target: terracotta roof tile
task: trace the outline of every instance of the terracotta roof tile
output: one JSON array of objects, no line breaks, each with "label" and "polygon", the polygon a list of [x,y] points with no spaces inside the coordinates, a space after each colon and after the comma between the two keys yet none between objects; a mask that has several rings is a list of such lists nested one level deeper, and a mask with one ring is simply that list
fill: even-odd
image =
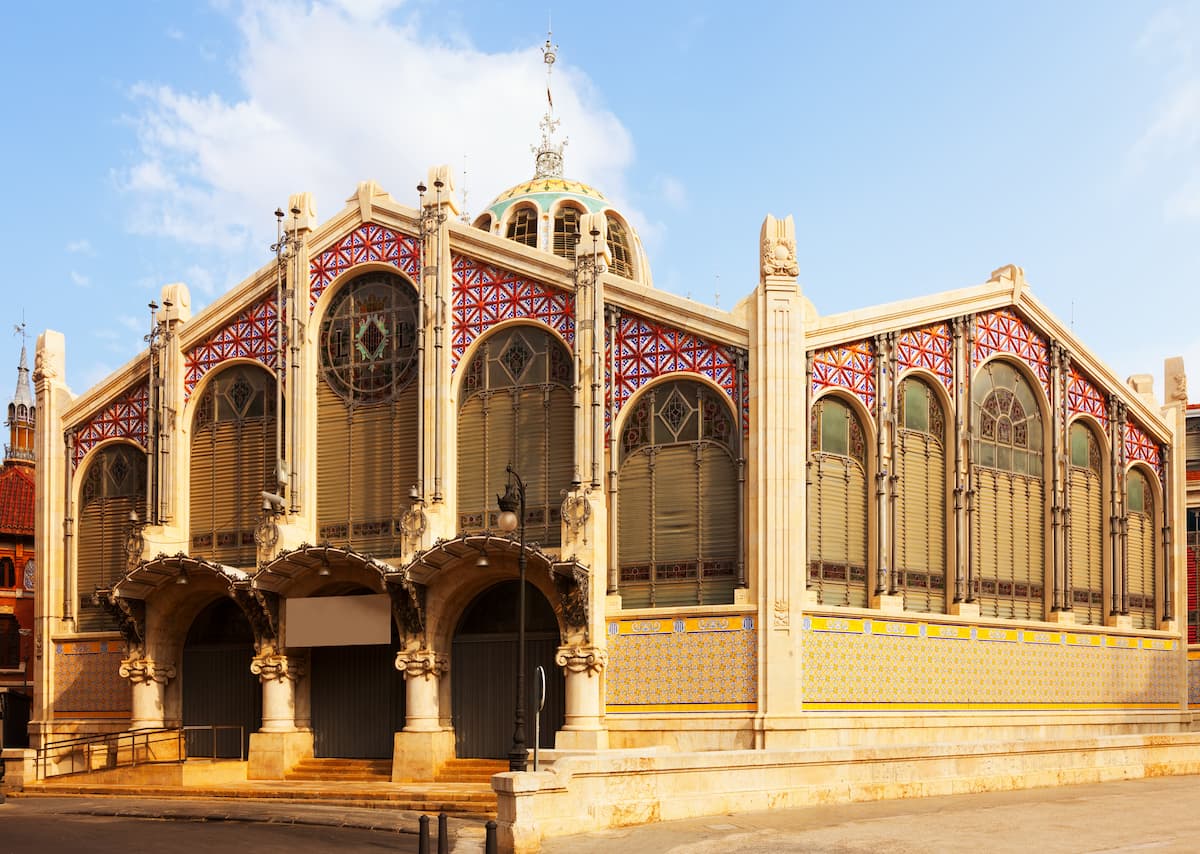
[{"label": "terracotta roof tile", "polygon": [[34,505],[35,489],[33,472],[25,467],[17,465],[9,465],[0,470],[0,531],[5,533],[30,536],[34,534]]}]

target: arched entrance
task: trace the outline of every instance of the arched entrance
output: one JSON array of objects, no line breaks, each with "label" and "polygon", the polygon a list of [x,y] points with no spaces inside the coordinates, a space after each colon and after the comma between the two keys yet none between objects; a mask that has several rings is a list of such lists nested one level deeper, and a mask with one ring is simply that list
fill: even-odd
[{"label": "arched entrance", "polygon": [[213,755],[222,758],[238,758],[245,755],[250,734],[261,727],[262,695],[260,680],[251,673],[250,665],[254,652],[252,629],[244,614],[232,599],[220,598],[205,607],[194,619],[187,635],[183,655],[182,686],[182,717],[184,726],[242,726],[242,741],[240,745],[236,731],[189,731],[186,736],[189,755],[202,757]]},{"label": "arched entrance", "polygon": [[[512,744],[517,655],[518,581],[504,581],[488,589],[475,598],[466,609],[453,640],[451,669],[453,720],[458,758],[506,758]],[[528,746],[533,747],[537,689],[536,669],[539,665],[545,669],[547,686],[545,707],[542,713],[540,747],[553,748],[555,733],[563,726],[565,713],[565,684],[562,671],[553,661],[560,642],[559,625],[550,603],[535,586],[526,583],[527,627],[527,668],[526,735]]]},{"label": "arched entrance", "polygon": [[[311,717],[314,756],[320,758],[389,759],[393,756],[393,735],[405,725],[405,688],[402,676],[395,668],[395,657],[400,645],[396,624],[391,620],[391,644],[311,647],[309,660]],[[366,595],[372,591],[357,587],[352,590],[331,590],[321,595]]]}]

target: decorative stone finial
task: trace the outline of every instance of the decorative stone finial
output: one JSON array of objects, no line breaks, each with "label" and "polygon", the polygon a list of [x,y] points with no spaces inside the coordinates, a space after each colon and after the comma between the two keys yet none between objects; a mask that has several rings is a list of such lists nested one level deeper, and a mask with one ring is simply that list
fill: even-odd
[{"label": "decorative stone finial", "polygon": [[1165,394],[1168,401],[1182,402],[1186,404],[1188,399],[1187,380],[1183,358],[1178,356],[1165,359],[1164,365]]},{"label": "decorative stone finial", "polygon": [[772,215],[768,214],[764,220],[761,233],[761,269],[764,277],[797,277],[799,272],[796,256],[795,230],[793,217],[789,215],[782,220],[778,220]]}]

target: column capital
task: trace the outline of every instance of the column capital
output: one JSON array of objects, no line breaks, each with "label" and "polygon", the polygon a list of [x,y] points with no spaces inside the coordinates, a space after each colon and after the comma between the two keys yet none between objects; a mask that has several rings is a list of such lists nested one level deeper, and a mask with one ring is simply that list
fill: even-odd
[{"label": "column capital", "polygon": [[429,649],[403,650],[396,655],[395,666],[404,679],[439,677],[449,672],[449,661],[446,656]]},{"label": "column capital", "polygon": [[600,648],[575,645],[561,647],[557,650],[555,658],[556,664],[571,673],[600,674],[607,666],[607,654],[605,650]]},{"label": "column capital", "polygon": [[122,660],[119,669],[120,678],[129,679],[134,685],[156,683],[164,685],[176,677],[176,669],[173,664],[156,662],[152,659],[143,657],[139,658],[131,657]]},{"label": "column capital", "polygon": [[252,674],[259,677],[262,682],[291,680],[295,681],[303,675],[303,669],[299,660],[293,657],[274,652],[262,653],[251,659],[250,668]]}]

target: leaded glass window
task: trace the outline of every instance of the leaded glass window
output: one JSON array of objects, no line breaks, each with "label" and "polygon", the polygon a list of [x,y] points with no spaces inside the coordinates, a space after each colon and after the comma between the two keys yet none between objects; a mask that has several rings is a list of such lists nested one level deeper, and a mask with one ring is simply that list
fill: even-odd
[{"label": "leaded glass window", "polygon": [[276,406],[275,376],[258,365],[237,364],[215,372],[198,401],[192,427],[190,467],[191,555],[245,568],[255,564],[257,553],[254,531],[261,514],[262,491],[277,491]]},{"label": "leaded glass window", "polygon": [[507,476],[505,470],[510,463],[526,483],[526,538],[548,547],[561,543],[561,492],[570,487],[574,474],[574,448],[573,367],[570,354],[552,333],[536,326],[518,324],[485,337],[470,362],[459,369],[466,371],[461,390],[458,423],[458,526],[461,533],[496,529],[496,495],[503,493]]},{"label": "leaded glass window", "polygon": [[735,417],[726,397],[695,380],[677,380],[650,387],[626,417],[622,428],[618,493],[619,537],[618,550],[619,588],[624,608],[732,603],[741,533],[738,527],[738,488]]},{"label": "leaded glass window", "polygon": [[320,345],[322,381],[318,383],[317,524],[320,541],[382,557],[398,556],[403,548],[400,521],[411,502],[410,491],[418,479],[418,436],[422,428],[417,419],[420,388],[417,340],[418,305],[416,291],[407,280],[391,272],[373,271],[344,283],[333,297],[321,326]]},{"label": "leaded glass window", "polygon": [[79,605],[77,626],[80,631],[97,631],[113,628],[106,612],[92,603],[92,595],[96,589],[109,587],[125,575],[127,564],[125,542],[129,529],[131,512],[144,519],[146,484],[146,455],[141,449],[131,444],[118,443],[97,450],[82,474],[79,503],[76,583]]},{"label": "leaded glass window", "polygon": [[1043,620],[1046,566],[1045,497],[1042,414],[1035,389],[1017,368],[1003,361],[991,361],[978,370],[972,379],[973,484],[972,527],[975,594],[983,616]]},{"label": "leaded glass window", "polygon": [[531,247],[537,248],[538,243],[538,221],[536,211],[530,207],[521,207],[512,213],[507,226],[507,238]]},{"label": "leaded glass window", "polygon": [[808,583],[821,604],[863,607],[867,604],[867,529],[866,444],[862,425],[849,404],[834,396],[826,396],[814,403],[810,428],[810,450],[808,504]]},{"label": "leaded glass window", "polygon": [[1104,571],[1104,532],[1102,470],[1100,445],[1095,433],[1082,421],[1074,421],[1069,428],[1069,457],[1068,478],[1069,518],[1068,555],[1070,603],[1077,623],[1099,625],[1103,623],[1104,611],[1103,583]]},{"label": "leaded glass window", "polygon": [[574,258],[576,244],[579,237],[579,224],[582,210],[570,205],[561,205],[554,217],[553,244],[553,251],[555,255],[566,258]]},{"label": "leaded glass window", "polygon": [[900,408],[896,466],[900,481],[897,497],[897,527],[894,533],[896,561],[893,582],[894,590],[903,594],[906,611],[944,612],[946,601],[946,533],[947,505],[945,419],[941,402],[932,386],[920,379],[908,378],[901,382],[899,393]]}]

